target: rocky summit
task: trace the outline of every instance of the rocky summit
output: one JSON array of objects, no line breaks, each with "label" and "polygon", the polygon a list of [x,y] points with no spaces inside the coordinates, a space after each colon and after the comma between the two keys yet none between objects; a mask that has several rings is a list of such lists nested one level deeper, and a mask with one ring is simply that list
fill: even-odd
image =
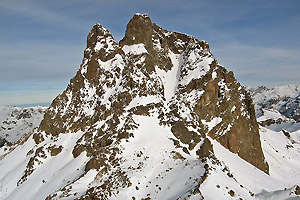
[{"label": "rocky summit", "polygon": [[[99,24],[94,25],[87,38],[87,47],[84,52],[84,57],[80,68],[65,90],[53,100],[39,127],[10,147],[2,148],[0,162],[0,199],[145,199],[256,199],[255,193],[259,192],[262,188],[252,186],[258,174],[265,180],[270,180],[269,169],[262,150],[258,124],[256,120],[254,107],[250,95],[235,78],[233,72],[227,70],[217,62],[210,50],[208,43],[189,35],[166,30],[151,21],[147,14],[135,14],[128,24],[124,38],[118,44],[109,31]],[[239,174],[237,169],[245,170],[252,182]],[[232,170],[221,158],[231,159]]]}]

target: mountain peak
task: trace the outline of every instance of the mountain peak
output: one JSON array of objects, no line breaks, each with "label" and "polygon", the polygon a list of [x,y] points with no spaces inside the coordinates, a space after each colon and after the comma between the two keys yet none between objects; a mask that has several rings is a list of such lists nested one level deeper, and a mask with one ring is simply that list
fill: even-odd
[{"label": "mountain peak", "polygon": [[148,51],[152,49],[152,35],[153,31],[152,24],[150,17],[146,14],[142,14],[136,13],[133,17],[129,22],[126,29],[125,36],[120,42],[120,46],[122,47],[125,45],[131,45],[136,44],[143,43]]},{"label": "mountain peak", "polygon": [[101,25],[101,24],[98,23],[94,25],[91,30],[89,34],[88,33],[87,42],[87,48],[93,48],[95,47],[99,37],[103,37],[107,38],[108,37],[112,37],[112,36],[108,30]]},{"label": "mountain peak", "polygon": [[87,37],[87,47],[85,51],[85,58],[89,59],[93,56],[98,58],[102,61],[106,61],[114,56],[119,50],[120,49],[118,45],[115,41],[111,33],[105,28],[101,25],[97,23],[93,27]]},{"label": "mountain peak", "polygon": [[[147,14],[135,14],[128,24],[125,36],[120,42],[120,46],[116,43],[108,30],[96,23],[88,37],[88,46],[85,52],[85,57],[80,70],[63,95],[54,100],[55,104],[46,115],[40,127],[50,133],[68,132],[72,130],[68,127],[76,127],[75,130],[87,128],[100,119],[104,120],[110,117],[118,118],[123,115],[139,113],[143,115],[150,112],[161,112],[160,123],[170,126],[171,130],[178,140],[184,143],[190,143],[190,150],[184,149],[188,153],[198,143],[203,139],[201,133],[205,133],[231,151],[263,171],[268,173],[268,166],[264,159],[260,144],[258,127],[251,98],[240,84],[236,80],[232,72],[228,72],[224,67],[220,66],[211,53],[207,43],[192,36],[172,31],[168,31],[153,23]],[[199,127],[199,135],[189,136],[185,134],[193,134],[189,131],[189,126]],[[77,116],[84,115],[84,117],[73,117],[74,110],[68,111],[70,106],[78,107]],[[61,128],[59,131],[57,124],[54,131],[53,118]],[[210,123],[214,124],[214,128],[207,129]],[[185,137],[191,137],[189,142]],[[143,98],[150,99],[143,102]],[[118,124],[120,120],[114,119]],[[186,97],[189,97],[188,103]]]},{"label": "mountain peak", "polygon": [[[132,195],[132,199],[184,199],[195,194],[197,199],[201,199],[202,183],[217,170],[231,181],[231,175],[217,158],[215,146],[220,145],[268,174],[268,165],[265,161],[261,146],[258,127],[251,98],[245,90],[236,80],[233,74],[220,65],[211,53],[206,42],[189,35],[166,30],[153,23],[147,14],[135,14],[128,24],[124,38],[117,44],[108,30],[98,24],[93,27],[87,38],[87,45],[81,67],[64,92],[57,96],[53,101],[38,129],[28,136],[26,143],[26,151],[21,148],[17,149],[27,163],[7,185],[19,185],[7,191],[8,199],[18,199],[17,195],[24,194],[36,179],[39,184],[36,191],[45,199],[69,198],[72,194],[74,198],[123,199],[128,198],[128,194]],[[47,188],[54,181],[60,184]],[[45,188],[41,195],[39,188]],[[237,189],[241,195],[244,189]],[[30,193],[27,199],[33,195],[38,193]],[[8,155],[6,159],[13,159]]]}]

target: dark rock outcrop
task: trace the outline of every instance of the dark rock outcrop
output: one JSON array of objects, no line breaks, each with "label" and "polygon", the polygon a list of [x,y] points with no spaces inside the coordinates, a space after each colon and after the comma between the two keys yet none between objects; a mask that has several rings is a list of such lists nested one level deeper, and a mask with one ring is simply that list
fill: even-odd
[{"label": "dark rock outcrop", "polygon": [[0,138],[0,148],[6,144],[8,142],[4,139]]}]

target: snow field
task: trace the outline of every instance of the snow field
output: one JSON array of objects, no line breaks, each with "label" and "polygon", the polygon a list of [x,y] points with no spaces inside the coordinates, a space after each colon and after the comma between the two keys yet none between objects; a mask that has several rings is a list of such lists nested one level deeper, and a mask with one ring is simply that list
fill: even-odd
[{"label": "snow field", "polygon": [[[124,142],[121,144],[124,149],[122,155],[126,161],[122,164],[122,168],[127,172],[132,183],[132,186],[123,190],[113,199],[127,199],[132,196],[138,199],[147,197],[150,194],[152,199],[176,199],[183,196],[195,188],[196,179],[200,178],[204,172],[203,164],[190,156],[188,156],[179,149],[174,150],[174,143],[168,138],[174,138],[174,137],[169,127],[163,127],[159,125],[159,121],[156,117],[134,116],[134,120],[140,125],[134,134],[135,138],[130,138],[129,142]],[[186,158],[179,156],[183,154]],[[132,152],[136,152],[133,155]]]}]

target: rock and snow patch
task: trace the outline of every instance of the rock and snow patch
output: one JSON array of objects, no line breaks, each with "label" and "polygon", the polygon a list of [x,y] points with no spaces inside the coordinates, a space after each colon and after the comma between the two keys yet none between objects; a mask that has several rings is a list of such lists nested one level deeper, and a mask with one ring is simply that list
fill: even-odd
[{"label": "rock and snow patch", "polygon": [[156,72],[162,81],[164,86],[164,95],[167,101],[169,101],[175,93],[175,91],[177,87],[180,75],[181,64],[182,64],[181,58],[182,56],[178,54],[175,54],[172,52],[170,50],[168,56],[170,57],[173,66],[171,70],[168,71],[162,70],[157,67],[156,68]]},{"label": "rock and snow patch", "polygon": [[[2,173],[0,175],[0,183],[1,199],[45,199],[48,195],[64,186],[65,185],[73,182],[75,178],[80,176],[84,170],[84,166],[82,164],[88,162],[88,157],[84,154],[82,154],[76,158],[73,158],[72,151],[76,141],[82,136],[83,132],[77,132],[79,133],[63,134],[58,137],[55,143],[56,146],[63,146],[62,151],[56,156],[51,156],[47,154],[46,147],[50,145],[51,141],[47,139],[41,144],[44,146],[43,150],[47,156],[43,158],[42,163],[34,165],[34,172],[28,177],[26,181],[21,184],[17,187],[15,183],[17,182],[24,172],[27,163],[31,156],[28,152],[36,147],[33,139],[29,139],[21,146],[17,146],[15,150],[10,154],[6,156],[1,160],[0,169]],[[28,188],[30,188],[30,192],[28,192]]]},{"label": "rock and snow patch", "polygon": [[159,103],[160,101],[160,99],[156,96],[152,96],[151,95],[144,97],[145,96],[139,97],[135,97],[126,108],[126,110],[130,110],[132,108],[143,105],[154,103]]},{"label": "rock and snow patch", "polygon": [[[185,85],[186,85],[192,81],[194,79],[201,79],[210,69],[210,65],[215,59],[212,57],[207,57],[204,59],[198,60],[197,59],[196,52],[192,52],[190,56],[187,61],[191,63],[191,66],[195,69],[192,69],[181,81],[180,79],[180,84]],[[197,58],[199,59],[199,57]]]},{"label": "rock and snow patch", "polygon": [[[269,165],[270,170],[270,176],[275,178],[279,182],[287,187],[291,187],[294,185],[299,184],[300,176],[299,172],[300,160],[300,130],[293,132],[286,136],[282,131],[278,132],[262,127],[260,129],[262,146],[265,157]],[[281,187],[277,189],[282,189]]]},{"label": "rock and snow patch", "polygon": [[135,116],[134,120],[139,124],[139,128],[134,133],[135,137],[130,139],[128,142],[124,141],[121,145],[123,146],[123,150],[122,156],[125,160],[122,167],[132,182],[132,186],[120,191],[113,199],[119,199],[135,197],[137,199],[145,198],[149,196],[153,199],[176,199],[180,197],[182,198],[195,188],[198,179],[203,175],[204,171],[203,163],[200,161],[190,156],[185,157],[179,155],[186,153],[179,149],[175,153],[173,142],[171,138],[175,139],[170,127],[163,127],[159,125],[159,121],[156,116],[151,117],[141,116]]},{"label": "rock and snow patch", "polygon": [[222,122],[222,118],[218,117],[213,118],[211,121],[206,122],[208,121],[202,120],[202,123],[207,126],[208,130],[209,133],[215,126],[216,126],[220,123]]},{"label": "rock and snow patch", "polygon": [[97,36],[97,41],[94,48],[95,51],[100,51],[101,49],[105,49],[105,51],[110,52],[114,51],[115,49],[114,39],[113,39],[108,30],[100,25],[99,25],[104,33],[105,36],[109,35],[108,36],[108,37],[101,36]]},{"label": "rock and snow patch", "polygon": [[[211,140],[214,147],[214,152],[216,156],[230,171],[235,181],[231,180],[233,185],[230,185],[230,181],[226,180],[228,177],[221,175],[223,173],[217,170],[213,173],[219,174],[217,179],[209,178],[213,182],[204,182],[204,187],[203,191],[204,197],[207,191],[207,197],[211,198],[210,194],[215,194],[216,196],[218,192],[223,192],[226,196],[226,192],[231,188],[236,188],[232,190],[241,194],[240,190],[244,190],[244,188],[251,192],[251,195],[245,193],[244,199],[259,199],[263,200],[268,199],[282,200],[287,199],[299,199],[299,195],[297,196],[294,191],[296,183],[300,180],[298,166],[300,166],[299,160],[299,153],[294,148],[293,153],[287,151],[284,147],[285,143],[281,141],[288,141],[284,137],[278,138],[278,136],[274,137],[268,134],[277,134],[273,132],[266,133],[264,132],[261,137],[262,147],[270,168],[270,175],[265,174],[250,164],[240,158],[223,147],[217,142],[215,140]],[[218,187],[212,180],[218,180]],[[295,148],[299,148],[299,144],[296,145]],[[237,184],[242,184],[238,188]],[[214,192],[209,194],[212,189]],[[289,189],[283,189],[285,188],[291,188]]]},{"label": "rock and snow patch", "polygon": [[212,72],[212,78],[213,80],[217,78],[217,74],[214,70],[214,72]]},{"label": "rock and snow patch", "polygon": [[297,196],[295,191],[297,186],[293,186],[293,187],[287,189],[286,187],[284,190],[269,191],[263,190],[258,194],[255,196],[260,200],[295,200],[300,199],[299,195],[298,194]]},{"label": "rock and snow patch", "polygon": [[131,54],[135,55],[146,54],[149,52],[146,49],[144,44],[140,43],[140,44],[129,45],[125,45],[122,47],[122,51],[123,50],[125,54]]}]

